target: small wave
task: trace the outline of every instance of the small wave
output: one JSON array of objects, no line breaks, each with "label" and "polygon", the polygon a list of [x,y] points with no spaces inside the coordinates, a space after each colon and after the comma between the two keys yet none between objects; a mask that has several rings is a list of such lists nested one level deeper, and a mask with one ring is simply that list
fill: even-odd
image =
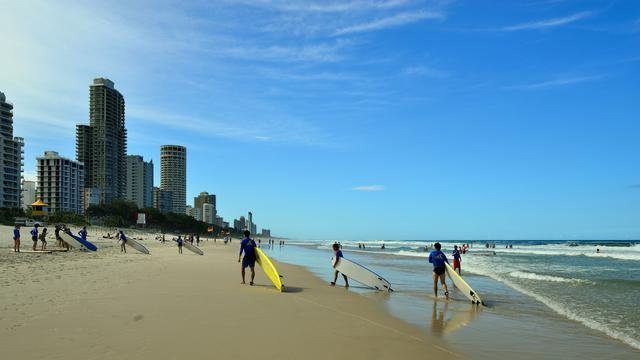
[{"label": "small wave", "polygon": [[522,279],[544,281],[556,282],[569,283],[583,283],[588,282],[587,280],[570,278],[558,277],[559,276],[542,275],[534,273],[529,272],[517,271],[509,272],[509,276]]}]

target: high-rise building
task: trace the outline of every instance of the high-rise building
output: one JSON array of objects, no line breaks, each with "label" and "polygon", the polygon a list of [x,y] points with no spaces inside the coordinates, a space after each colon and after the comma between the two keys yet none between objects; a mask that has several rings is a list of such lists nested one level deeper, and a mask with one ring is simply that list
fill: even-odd
[{"label": "high-rise building", "polygon": [[135,203],[140,208],[148,208],[153,206],[153,161],[145,162],[142,156],[136,155],[129,155],[126,159],[127,168],[126,195],[126,199]]},{"label": "high-rise building", "polygon": [[172,191],[173,201],[172,212],[180,214],[184,214],[186,205],[186,151],[186,147],[177,145],[162,145],[160,151],[161,151],[160,186],[161,190]]},{"label": "high-rise building", "polygon": [[20,137],[13,137],[13,104],[7,101],[4,93],[0,92],[0,180],[0,208],[20,208],[22,204],[21,199],[21,189],[24,155],[24,139]]},{"label": "high-rise building", "polygon": [[216,224],[216,210],[214,204],[204,203],[202,206],[202,221],[206,223],[211,225]]},{"label": "high-rise building", "polygon": [[90,86],[89,125],[77,125],[76,132],[76,158],[85,165],[85,183],[84,187],[97,189],[100,196],[100,203],[106,204],[117,198],[125,198],[126,186],[126,159],[127,137],[125,125],[125,101],[121,93],[115,89],[114,84],[111,80],[103,78],[96,78]]},{"label": "high-rise building", "polygon": [[265,229],[263,228],[261,233],[261,237],[265,238],[269,238],[271,237],[271,233],[270,229]]},{"label": "high-rise building", "polygon": [[164,190],[154,186],[153,191],[153,207],[162,213],[168,213],[172,212],[173,206],[173,193],[170,191]]},{"label": "high-rise building", "polygon": [[56,151],[45,151],[44,156],[37,157],[37,170],[38,184],[37,197],[48,205],[48,210],[50,213],[57,212],[70,212],[82,214],[84,209],[84,168],[83,164],[60,156]]},{"label": "high-rise building", "polygon": [[202,215],[203,217],[202,209],[200,208],[195,208],[189,205],[186,205],[185,208],[185,213],[189,216],[193,217],[195,220],[202,221]]},{"label": "high-rise building", "polygon": [[246,221],[244,216],[242,216],[238,219],[234,220],[234,229],[237,231],[242,231],[246,229],[247,228]]},{"label": "high-rise building", "polygon": [[22,209],[27,210],[36,200],[36,182],[34,181],[25,180],[22,184],[22,199],[21,197],[22,205]]},{"label": "high-rise building", "polygon": [[257,225],[253,223],[253,216],[252,212],[248,212],[248,218],[246,226],[248,231],[250,231],[252,235],[256,235],[257,229]]}]

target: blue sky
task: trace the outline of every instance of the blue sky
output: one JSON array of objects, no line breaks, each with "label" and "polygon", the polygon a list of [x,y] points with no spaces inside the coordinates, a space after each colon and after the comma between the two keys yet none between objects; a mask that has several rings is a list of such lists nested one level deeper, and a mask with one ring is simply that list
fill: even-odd
[{"label": "blue sky", "polygon": [[220,212],[227,221],[253,210],[257,225],[270,227],[277,235],[305,238],[356,239],[505,239],[640,238],[640,1],[597,1],[593,0],[447,1],[390,0],[386,1],[112,1],[98,2],[2,1],[0,88],[15,105],[15,135],[26,137],[25,167],[32,177],[36,156],[49,149],[74,158],[74,124],[88,122],[88,87],[94,76],[110,77],[125,97],[129,152],[159,162],[159,145],[174,143],[188,146],[188,198],[203,190],[217,194]]}]

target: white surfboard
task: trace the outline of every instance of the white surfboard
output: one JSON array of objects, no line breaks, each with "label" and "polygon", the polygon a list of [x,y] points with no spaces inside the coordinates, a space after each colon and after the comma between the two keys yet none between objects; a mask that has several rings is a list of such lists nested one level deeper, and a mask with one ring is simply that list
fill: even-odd
[{"label": "white surfboard", "polygon": [[183,244],[184,247],[193,252],[199,255],[204,255],[204,252],[199,248],[189,242],[184,241]]},{"label": "white surfboard", "polygon": [[150,254],[149,250],[143,245],[137,241],[132,238],[127,238],[126,245],[127,246],[129,246],[140,252],[144,254]]},{"label": "white surfboard", "polygon": [[83,244],[74,237],[70,235],[64,231],[60,231],[59,234],[63,241],[69,245],[70,246],[79,249],[85,249],[85,248],[84,244]]},{"label": "white surfboard", "polygon": [[[335,267],[335,269],[350,278],[362,284],[381,291],[392,291],[390,283],[379,275],[359,264],[344,258],[339,258]],[[335,258],[331,260],[333,262]]]},{"label": "white surfboard", "polygon": [[479,294],[472,288],[467,283],[448,263],[445,263],[446,271],[447,274],[456,287],[470,300],[475,304],[483,304]]}]

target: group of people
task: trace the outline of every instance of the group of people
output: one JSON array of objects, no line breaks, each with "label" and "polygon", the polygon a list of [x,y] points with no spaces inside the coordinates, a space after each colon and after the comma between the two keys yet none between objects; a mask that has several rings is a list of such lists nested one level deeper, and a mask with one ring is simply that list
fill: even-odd
[{"label": "group of people", "polygon": [[[38,240],[41,244],[39,251],[47,251],[47,240],[48,230],[46,226],[42,226],[42,231],[40,224],[36,223],[30,231],[31,238],[33,242],[32,251],[38,251]],[[72,247],[64,241],[60,235],[60,231],[63,231],[67,233],[71,233],[70,229],[66,225],[62,224],[63,225],[56,225],[54,230],[55,238],[57,242],[57,246],[61,248],[66,248],[67,250]],[[21,244],[21,224],[16,224],[13,231],[14,249],[15,252],[20,252]],[[86,227],[83,227],[78,235],[86,241],[87,233]]]},{"label": "group of people", "polygon": [[[447,256],[441,250],[441,244],[437,242],[433,245],[434,249],[430,254],[428,260],[433,266],[432,274],[434,295],[437,297],[438,293],[438,283],[441,283],[444,290],[445,299],[448,299],[449,294],[445,279],[446,269],[445,264],[449,263]],[[466,252],[469,246],[466,244],[460,247],[454,244],[454,249],[452,253],[453,261],[453,269],[461,275],[461,269],[462,253]],[[332,265],[335,269],[339,261],[339,259],[344,257],[340,243],[336,242],[332,246],[334,253],[334,259]],[[338,270],[334,270],[333,281],[329,282],[331,286],[335,286],[340,273]],[[344,274],[341,274],[345,282],[345,287],[349,287],[348,277]]]}]

